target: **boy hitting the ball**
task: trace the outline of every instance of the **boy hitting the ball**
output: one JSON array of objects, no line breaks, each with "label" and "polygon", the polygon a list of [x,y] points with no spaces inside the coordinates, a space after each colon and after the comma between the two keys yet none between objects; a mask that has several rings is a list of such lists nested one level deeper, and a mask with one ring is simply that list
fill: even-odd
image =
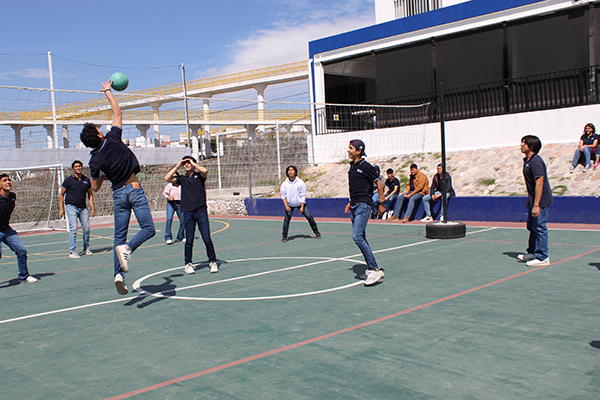
[{"label": "boy hitting the ball", "polygon": [[[93,149],[90,154],[89,164],[91,179],[91,187],[94,192],[98,191],[105,180],[110,180],[112,184],[114,205],[114,282],[118,293],[124,295],[129,292],[125,284],[124,274],[129,270],[128,262],[131,254],[146,241],[155,235],[155,230],[152,218],[145,194],[136,176],[140,171],[139,163],[135,155],[122,141],[122,113],[111,91],[111,80],[102,83],[102,90],[106,96],[113,112],[112,128],[105,136],[95,124],[86,123],[80,137],[85,146]],[[127,236],[129,223],[132,210],[135,215],[141,230],[127,243]]]}]

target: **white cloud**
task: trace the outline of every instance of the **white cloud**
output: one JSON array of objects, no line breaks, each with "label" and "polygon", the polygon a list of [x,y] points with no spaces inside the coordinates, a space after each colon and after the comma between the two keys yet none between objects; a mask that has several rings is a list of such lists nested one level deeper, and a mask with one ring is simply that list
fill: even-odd
[{"label": "white cloud", "polygon": [[5,78],[15,77],[19,77],[39,79],[48,79],[49,75],[48,70],[39,68],[29,68],[29,69],[9,71],[9,72],[0,73],[0,77]]},{"label": "white cloud", "polygon": [[[372,1],[358,0],[352,0],[316,5],[307,0],[300,2],[290,2],[284,0],[291,8],[289,13],[279,15],[279,19],[271,24],[271,28],[264,29],[251,32],[247,38],[239,40],[230,46],[232,62],[229,67],[242,66],[259,63],[272,64],[297,61],[308,58],[308,43],[313,40],[346,32],[374,24],[374,11]],[[263,65],[255,65],[259,67]]]}]

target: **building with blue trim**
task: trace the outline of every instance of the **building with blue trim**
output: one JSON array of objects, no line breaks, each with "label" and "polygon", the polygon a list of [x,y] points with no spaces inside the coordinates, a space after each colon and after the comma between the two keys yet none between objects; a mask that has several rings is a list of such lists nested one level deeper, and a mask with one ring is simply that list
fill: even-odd
[{"label": "building with blue trim", "polygon": [[[443,90],[444,110],[448,150],[465,150],[489,147],[517,145],[524,134],[536,134],[546,143],[576,142],[586,122],[599,123],[598,90],[600,55],[596,33],[600,31],[600,18],[596,18],[599,1],[547,0],[472,0],[309,42],[311,66],[310,86],[313,103],[314,149],[315,164],[339,160],[339,147],[345,148],[350,137],[358,137],[370,144],[369,156],[373,157],[420,152],[439,151],[440,86]],[[399,115],[399,106],[425,104],[417,117]],[[397,137],[407,138],[399,144]],[[396,0],[396,5],[409,1]],[[432,0],[412,0],[417,3]],[[378,105],[367,108],[363,105]]]}]

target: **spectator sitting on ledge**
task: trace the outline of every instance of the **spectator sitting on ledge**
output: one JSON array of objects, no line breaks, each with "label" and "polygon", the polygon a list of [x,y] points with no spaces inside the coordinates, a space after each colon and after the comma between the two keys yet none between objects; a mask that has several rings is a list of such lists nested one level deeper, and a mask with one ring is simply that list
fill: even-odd
[{"label": "spectator sitting on ledge", "polygon": [[425,174],[419,171],[417,164],[411,164],[410,169],[409,181],[405,193],[399,196],[396,202],[393,216],[388,219],[391,220],[398,220],[400,213],[405,201],[408,200],[408,204],[402,222],[403,223],[409,222],[412,213],[415,205],[424,195],[428,194],[428,179]]},{"label": "spectator sitting on ledge", "polygon": [[[451,177],[447,172],[443,175],[443,169],[442,164],[437,164],[437,174],[432,179],[432,183],[429,194],[425,195],[422,200],[426,216],[420,222],[426,222],[433,221],[430,201],[437,202],[442,197],[442,193],[445,192],[446,198],[455,197],[455,192],[452,186],[452,181]],[[444,216],[440,213],[440,220],[443,221]]]},{"label": "spectator sitting on ledge", "polygon": [[595,132],[595,126],[591,123],[587,123],[584,128],[584,131],[580,139],[577,150],[575,151],[570,172],[573,173],[581,159],[583,158],[584,167],[583,172],[587,172],[591,167],[592,159],[596,158],[596,162],[593,169],[597,169],[600,164],[600,158],[596,153],[599,137]]}]

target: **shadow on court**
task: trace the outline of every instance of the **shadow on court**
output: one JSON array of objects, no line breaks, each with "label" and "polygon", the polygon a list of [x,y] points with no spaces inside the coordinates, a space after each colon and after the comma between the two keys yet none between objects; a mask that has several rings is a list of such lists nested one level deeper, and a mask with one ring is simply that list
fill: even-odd
[{"label": "shadow on court", "polygon": [[[366,280],[366,270],[367,268],[365,264],[355,264],[350,268],[348,269],[354,271],[355,275],[354,279],[359,280]],[[367,287],[374,287],[379,285],[384,282],[380,280],[374,284]]]},{"label": "shadow on court", "polygon": [[[0,289],[5,288],[11,287],[12,286],[16,286],[22,283],[18,278],[14,278],[3,282],[0,282]],[[40,280],[46,277],[55,275],[55,273],[40,273],[36,274],[32,274],[30,275]]]},{"label": "shadow on court", "polygon": [[524,254],[521,252],[505,252],[501,254],[503,254],[511,258],[516,259],[519,254]]},{"label": "shadow on court", "polygon": [[600,340],[594,340],[589,343],[590,346],[596,348],[596,349],[600,349]]},{"label": "shadow on court", "polygon": [[156,303],[160,301],[168,299],[176,294],[176,290],[177,286],[173,283],[173,278],[177,278],[185,275],[180,273],[179,274],[175,274],[162,278],[166,281],[158,285],[146,285],[142,288],[147,292],[154,294],[161,294],[161,297],[150,296],[144,293],[142,293],[137,297],[126,303],[125,306],[131,306],[141,302],[141,304],[137,304],[137,307],[141,309]]},{"label": "shadow on court", "polygon": [[591,263],[587,264],[598,269],[599,271],[600,269],[600,263]]},{"label": "shadow on court", "polygon": [[310,235],[298,234],[297,235],[289,236],[288,237],[288,241],[294,240],[297,239],[307,239],[314,238],[314,237]]},{"label": "shadow on court", "polygon": [[108,246],[106,247],[90,249],[91,250],[93,254],[109,252],[113,251],[114,247],[112,246]]}]

